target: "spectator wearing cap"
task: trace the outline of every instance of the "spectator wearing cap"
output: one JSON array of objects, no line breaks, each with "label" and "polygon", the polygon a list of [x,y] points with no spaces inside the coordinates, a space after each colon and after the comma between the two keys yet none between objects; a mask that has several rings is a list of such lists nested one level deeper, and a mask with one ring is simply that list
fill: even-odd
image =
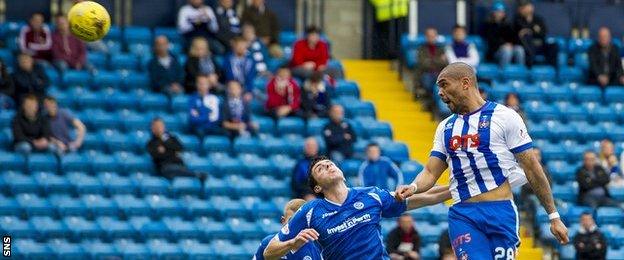
[{"label": "spectator wearing cap", "polygon": [[534,7],[530,0],[522,0],[518,6],[518,12],[514,19],[513,29],[517,35],[519,42],[523,47],[526,55],[526,65],[530,67],[535,64],[537,55],[543,55],[545,58],[547,63],[553,66],[557,65],[556,57],[558,52],[556,44],[549,44],[546,40],[547,28],[542,17],[534,13]]},{"label": "spectator wearing cap", "polygon": [[[55,98],[48,95],[44,100],[45,113],[50,125],[51,135],[54,140],[57,140],[56,145],[57,145],[60,153],[69,152],[75,152],[82,146],[86,132],[86,128],[83,122],[79,119],[75,117],[66,109],[60,109]],[[71,129],[75,130],[75,138],[72,138]]]},{"label": "spectator wearing cap", "polygon": [[202,140],[206,135],[223,135],[225,134],[221,126],[221,99],[217,96],[210,93],[211,86],[209,80],[209,76],[201,75],[196,78],[197,92],[189,97],[189,120],[192,131]]},{"label": "spectator wearing cap", "polygon": [[256,134],[258,127],[256,124],[251,121],[251,114],[248,101],[243,98],[243,90],[241,84],[236,81],[229,81],[227,87],[227,92],[225,101],[221,110],[223,114],[222,118],[223,122],[223,127],[227,132],[231,139],[238,136],[247,136]]},{"label": "spectator wearing cap", "polygon": [[594,209],[601,206],[618,206],[611,198],[607,186],[610,181],[610,176],[601,165],[597,164],[595,152],[587,151],[584,155],[583,165],[577,170],[576,176],[576,180],[579,186],[579,191],[578,200],[580,204],[594,208]]},{"label": "spectator wearing cap", "polygon": [[[363,187],[373,186],[388,190],[394,190],[394,188],[403,183],[402,172],[392,160],[387,157],[381,155],[381,149],[377,143],[371,143],[367,145],[366,152],[367,159],[361,165],[358,172],[358,176]],[[389,180],[394,180],[394,185],[389,185]]]},{"label": "spectator wearing cap", "polygon": [[253,82],[257,74],[255,63],[252,57],[248,55],[248,43],[241,37],[238,36],[232,39],[231,44],[232,53],[226,57],[223,66],[224,77],[226,81],[238,81],[244,88],[246,93],[248,93],[246,99],[250,102],[253,88]]},{"label": "spectator wearing cap", "polygon": [[288,116],[301,116],[301,92],[300,88],[296,82],[291,76],[290,70],[286,67],[280,67],[276,74],[269,82],[267,86],[267,92],[268,98],[266,102],[265,107],[270,116],[277,119]]},{"label": "spectator wearing cap", "polygon": [[598,228],[590,212],[585,212],[580,217],[580,222],[581,226],[578,231],[573,240],[574,246],[576,250],[576,260],[602,260],[606,259],[606,256],[608,244],[604,235]]},{"label": "spectator wearing cap", "polygon": [[28,54],[38,61],[50,61],[51,57],[52,39],[52,35],[48,26],[44,22],[44,15],[41,13],[34,13],[29,20],[28,24],[21,28],[19,36],[19,44],[21,52]]},{"label": "spectator wearing cap", "polygon": [[310,118],[327,117],[330,104],[330,89],[333,86],[329,86],[323,78],[323,74],[320,72],[316,72],[307,80],[304,83],[302,98],[302,106],[304,115],[306,118]]},{"label": "spectator wearing cap", "polygon": [[478,66],[480,59],[479,54],[474,44],[466,42],[466,28],[460,25],[456,25],[453,29],[453,42],[446,47],[446,56],[449,63],[463,62],[475,68]]},{"label": "spectator wearing cap", "polygon": [[235,36],[240,36],[241,32],[241,23],[236,11],[233,0],[219,0],[218,4],[215,10],[216,16],[218,23],[219,28],[216,36],[221,43],[226,47]]},{"label": "spectator wearing cap", "polygon": [[353,157],[353,145],[356,141],[357,137],[351,125],[344,120],[344,110],[341,105],[335,104],[330,107],[329,115],[330,121],[323,127],[323,135],[327,148],[328,153],[333,161],[341,161],[345,159]]},{"label": "spectator wearing cap", "polygon": [[308,184],[308,171],[309,165],[312,160],[319,155],[319,148],[318,143],[314,137],[307,137],[304,143],[304,157],[298,160],[293,169],[291,181],[291,187],[293,194],[294,198],[302,198],[307,200],[310,198],[314,198],[314,193],[310,188]]},{"label": "spectator wearing cap", "polygon": [[18,55],[18,68],[12,73],[11,77],[15,87],[15,97],[17,101],[21,101],[25,95],[32,94],[41,100],[46,94],[49,84],[49,80],[41,65],[35,63],[32,57],[26,53],[22,53]]},{"label": "spectator wearing cap", "polygon": [[386,247],[391,259],[417,260],[421,259],[420,254],[421,238],[415,227],[413,217],[408,213],[404,213],[398,218],[396,227],[388,233],[386,241]]},{"label": "spectator wearing cap", "polygon": [[56,30],[52,35],[52,59],[57,69],[64,71],[70,68],[76,70],[86,69],[91,71],[92,67],[87,64],[87,55],[85,43],[80,40],[71,34],[67,18],[63,15],[57,15],[55,20],[56,22]]},{"label": "spectator wearing cap", "polygon": [[599,85],[602,87],[609,85],[620,85],[624,84],[624,72],[620,57],[620,50],[612,41],[610,30],[605,27],[601,27],[598,32],[598,37],[595,43],[589,48],[588,52],[589,64],[588,83]]},{"label": "spectator wearing cap", "polygon": [[320,29],[315,26],[308,26],[305,31],[305,38],[301,39],[294,43],[292,59],[291,60],[290,65],[293,71],[293,75],[299,78],[308,79],[315,71],[319,71],[330,74],[333,78],[337,72],[329,71],[327,65],[330,57],[328,44],[320,38]]},{"label": "spectator wearing cap", "polygon": [[518,38],[516,34],[514,34],[513,27],[506,17],[505,4],[501,1],[496,1],[492,6],[490,15],[484,25],[481,34],[488,46],[486,54],[486,59],[490,61],[497,61],[501,67],[505,67],[513,61],[517,64],[525,64],[525,52],[523,47],[518,42]]},{"label": "spectator wearing cap", "polygon": [[184,93],[183,81],[184,79],[184,72],[176,57],[169,52],[169,40],[163,35],[155,37],[153,49],[154,55],[151,59],[148,65],[148,70],[153,91],[163,93],[170,95],[178,95]]}]

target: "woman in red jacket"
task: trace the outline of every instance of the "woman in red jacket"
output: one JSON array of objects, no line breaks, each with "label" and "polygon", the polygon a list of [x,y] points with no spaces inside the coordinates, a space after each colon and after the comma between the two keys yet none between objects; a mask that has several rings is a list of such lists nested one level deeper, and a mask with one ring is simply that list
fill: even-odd
[{"label": "woman in red jacket", "polygon": [[273,117],[277,119],[288,116],[301,116],[300,106],[301,102],[301,91],[295,80],[291,76],[290,70],[286,67],[280,67],[277,72],[275,77],[270,80],[267,86],[267,92],[268,98],[265,105],[267,112]]}]

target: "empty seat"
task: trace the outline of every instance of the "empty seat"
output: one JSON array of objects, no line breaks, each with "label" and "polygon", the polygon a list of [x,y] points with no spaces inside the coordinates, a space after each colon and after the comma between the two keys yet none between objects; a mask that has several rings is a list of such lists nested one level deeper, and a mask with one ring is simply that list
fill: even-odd
[{"label": "empty seat", "polygon": [[275,125],[274,120],[268,117],[260,116],[253,116],[252,121],[258,124],[259,127],[258,132],[260,133],[271,134],[271,135],[275,133]]},{"label": "empty seat", "polygon": [[507,66],[503,68],[502,73],[503,79],[509,81],[514,80],[525,81],[527,80],[529,76],[529,72],[527,68],[525,66],[512,64],[513,65],[507,65]]},{"label": "empty seat", "polygon": [[117,204],[119,209],[124,215],[128,217],[135,216],[152,216],[152,211],[150,207],[146,201],[141,198],[137,198],[131,194],[125,194],[123,195],[115,195],[113,199]]},{"label": "empty seat", "polygon": [[71,197],[68,195],[55,195],[48,197],[51,204],[56,210],[59,216],[83,216],[88,213],[87,209],[84,204],[80,199]]},{"label": "empty seat", "polygon": [[148,249],[144,244],[136,243],[134,241],[126,239],[117,240],[114,244],[115,244],[115,250],[121,255],[123,259],[148,259],[152,257]]},{"label": "empty seat", "polygon": [[575,178],[576,166],[569,164],[565,161],[559,160],[554,161],[548,161],[547,166],[548,171],[551,175],[554,181],[560,184],[565,183],[569,181],[573,181]]},{"label": "empty seat", "polygon": [[240,137],[235,140],[233,144],[233,148],[234,152],[238,153],[242,153],[261,154],[262,150],[262,148],[260,144],[260,142],[257,138],[249,137]]},{"label": "empty seat", "polygon": [[230,147],[231,147],[230,141],[227,137],[221,136],[205,136],[203,142],[203,148],[204,152],[208,153],[213,152],[222,152],[227,153],[230,151]]},{"label": "empty seat", "polygon": [[553,191],[553,196],[558,199],[561,199],[565,201],[576,201],[577,199],[577,192],[575,188],[567,185],[558,185],[554,184],[552,189]]},{"label": "empty seat", "polygon": [[360,96],[359,89],[357,83],[353,81],[352,81],[341,80],[336,83],[335,91],[334,89],[334,94],[337,96],[349,96],[357,98],[361,97]]},{"label": "empty seat", "polygon": [[305,130],[305,123],[302,118],[292,117],[284,117],[286,118],[281,118],[277,123],[277,127],[278,133],[282,135],[289,134],[303,134]]},{"label": "empty seat", "polygon": [[130,71],[138,69],[139,60],[138,59],[135,55],[131,54],[128,54],[122,53],[120,54],[112,55],[110,59],[110,69],[115,70],[130,70]]},{"label": "empty seat", "polygon": [[217,257],[216,254],[210,245],[207,244],[203,244],[196,240],[185,239],[178,242],[178,246],[179,245],[182,251],[191,259],[214,259]]},{"label": "empty seat", "polygon": [[202,185],[199,179],[195,177],[175,177],[172,182],[171,188],[173,193],[177,196],[188,195],[194,195],[196,196],[201,194],[201,187]]},{"label": "empty seat", "polygon": [[[509,93],[515,92],[515,89],[509,84],[496,84],[489,90],[488,94],[492,100],[497,101],[502,101],[506,96]],[[447,106],[443,103],[442,102],[442,107],[446,107]]]},{"label": "empty seat", "polygon": [[263,149],[263,154],[268,156],[276,154],[288,154],[289,150],[289,147],[287,143],[284,139],[280,138],[276,138],[269,136],[269,137],[261,139],[261,145]]},{"label": "empty seat", "polygon": [[185,151],[191,151],[197,153],[201,152],[200,151],[201,146],[200,141],[198,137],[194,135],[188,135],[180,134],[182,135],[178,135],[178,139],[183,146]]},{"label": "empty seat", "polygon": [[100,216],[113,216],[118,215],[118,209],[116,203],[110,199],[104,197],[100,195],[93,194],[81,195],[81,199],[88,210],[90,215],[95,217]]},{"label": "empty seat", "polygon": [[169,194],[169,182],[164,177],[156,176],[151,175],[142,173],[136,173],[131,176],[131,178],[137,186],[139,190],[142,194]]},{"label": "empty seat", "polygon": [[624,102],[624,89],[623,89],[619,86],[610,86],[605,89],[604,96],[604,98],[606,102],[613,103],[620,102],[620,103]]},{"label": "empty seat", "polygon": [[362,124],[367,136],[370,138],[377,137],[386,137],[392,139],[392,129],[390,124],[386,122],[382,122],[376,121],[375,123],[369,124]]},{"label": "empty seat", "polygon": [[128,45],[128,51],[138,57],[142,57],[151,56],[151,47],[149,44],[141,43],[133,43]]},{"label": "empty seat", "polygon": [[63,172],[68,172],[84,170],[89,168],[89,164],[84,154],[80,153],[69,153],[61,157],[61,167]]},{"label": "empty seat", "polygon": [[579,102],[583,103],[590,102],[601,102],[602,100],[602,93],[599,87],[595,86],[582,86],[577,88],[574,92],[575,92],[575,99]]},{"label": "empty seat", "polygon": [[178,202],[177,200],[168,198],[165,196],[154,194],[152,195],[146,196],[145,200],[150,207],[154,215],[159,217],[166,216],[175,216],[179,214],[182,210],[182,206]]},{"label": "empty seat", "polygon": [[275,174],[275,169],[269,161],[262,158],[257,155],[253,154],[241,154],[238,158],[243,165],[244,169],[245,176],[251,178],[255,176],[262,175],[271,175]]},{"label": "empty seat", "polygon": [[262,189],[255,181],[248,179],[235,175],[231,175],[226,178],[226,183],[228,184],[230,191],[229,197],[235,196],[239,197],[244,196],[251,196],[260,194],[262,191]]},{"label": "empty seat", "polygon": [[241,175],[245,173],[245,169],[238,158],[233,158],[228,156],[224,154],[210,154],[210,161],[212,165],[213,165],[215,169],[211,174],[216,177],[221,177],[231,175]]},{"label": "empty seat", "polygon": [[531,79],[535,82],[544,81],[554,81],[556,77],[556,71],[554,67],[545,65],[537,65],[532,67],[530,71],[531,75]]},{"label": "empty seat", "polygon": [[[52,254],[52,250],[48,246],[48,245],[44,243],[40,243],[30,239],[16,239],[14,244],[12,247],[12,256],[19,259],[49,259]],[[18,236],[11,232],[11,238],[18,237]]]},{"label": "empty seat", "polygon": [[597,223],[602,226],[602,225],[609,224],[621,224],[624,220],[624,213],[621,208],[613,207],[601,207],[599,208],[598,208],[596,213],[597,219]]},{"label": "empty seat", "polygon": [[[195,218],[203,216],[207,216],[213,218],[218,217],[218,212],[214,204],[212,204],[194,197],[188,196],[189,197],[184,197],[181,201],[182,206],[185,208],[185,212],[189,217]],[[207,184],[209,183],[211,182],[207,182]]]},{"label": "empty seat", "polygon": [[198,229],[202,231],[207,241],[211,241],[217,239],[231,239],[235,237],[229,225],[222,222],[218,222],[213,219],[205,217],[201,217],[197,219],[196,218],[195,223]]},{"label": "empty seat", "polygon": [[70,238],[69,231],[65,224],[60,221],[55,220],[48,216],[36,216],[29,219],[29,221],[34,229],[39,233],[41,239],[47,240],[57,238]]},{"label": "empty seat", "polygon": [[54,216],[54,209],[52,205],[44,198],[38,197],[37,195],[30,193],[25,193],[16,195],[16,200],[19,206],[20,206],[27,216],[31,217],[32,216]]},{"label": "empty seat", "polygon": [[150,157],[146,153],[140,156],[132,153],[126,152],[119,152],[115,154],[115,158],[120,164],[122,170],[126,172],[144,172],[149,173],[153,172],[153,163]]},{"label": "empty seat", "polygon": [[353,177],[358,175],[358,171],[361,165],[362,165],[362,161],[361,160],[353,159],[345,159],[339,163],[340,167],[346,177]]},{"label": "empty seat", "polygon": [[292,170],[297,162],[293,159],[292,159],[286,155],[280,154],[276,155],[274,155],[269,158],[271,164],[275,166],[276,173],[272,175],[282,177],[284,177],[291,176],[292,172]]},{"label": "empty seat", "polygon": [[173,236],[176,240],[187,239],[198,239],[202,237],[202,233],[197,227],[194,222],[182,220],[184,219],[177,217],[174,218],[168,217],[162,219],[165,225],[171,232]]},{"label": "empty seat", "polygon": [[267,176],[259,176],[255,178],[255,179],[259,186],[263,189],[263,193],[265,197],[282,196],[290,196],[291,190],[289,184],[286,180],[278,180],[274,178]]},{"label": "empty seat", "polygon": [[62,177],[50,172],[38,172],[34,174],[35,180],[44,192],[48,194],[55,193],[64,193],[69,194],[72,190],[72,185],[68,182],[66,178]]},{"label": "empty seat", "polygon": [[174,243],[170,243],[165,240],[159,239],[155,239],[147,241],[147,246],[152,255],[153,256],[159,259],[184,259],[186,258],[182,251],[178,246],[178,245]]},{"label": "empty seat", "polygon": [[132,26],[126,26],[123,30],[123,37],[128,44],[137,43],[151,44],[152,38],[152,34],[149,28],[148,27]]},{"label": "empty seat", "polygon": [[108,88],[119,88],[119,87],[121,83],[121,78],[119,74],[115,72],[111,71],[96,71],[98,72],[93,75],[92,84],[93,88],[97,89]]},{"label": "empty seat", "polygon": [[230,226],[236,237],[247,239],[262,239],[265,235],[263,231],[257,226],[255,222],[249,222],[242,219],[235,218],[226,220],[226,223]]},{"label": "empty seat", "polygon": [[106,54],[102,53],[94,52],[88,52],[87,55],[87,60],[89,63],[90,64],[96,68],[103,68],[106,66],[107,62],[107,58]]},{"label": "empty seat", "polygon": [[545,100],[544,99],[544,91],[540,86],[536,85],[524,85],[524,86],[517,88],[517,92],[519,96],[519,97],[523,102],[536,100],[541,101]]},{"label": "empty seat", "polygon": [[48,241],[48,244],[52,250],[54,255],[59,259],[85,259],[89,256],[87,252],[82,248],[80,244],[70,242],[66,240],[62,239],[55,239]]},{"label": "empty seat", "polygon": [[215,205],[219,205],[219,207],[216,207],[219,212],[221,219],[236,218],[246,218],[248,215],[248,213],[244,206],[240,201],[236,200],[232,200],[231,198],[227,197],[214,196],[210,199],[210,203]]},{"label": "empty seat", "polygon": [[104,227],[102,230],[107,239],[131,239],[137,237],[137,233],[127,221],[120,220],[116,218],[112,217],[96,217],[96,222],[100,227]]},{"label": "empty seat", "polygon": [[[150,79],[147,73],[142,73],[134,71],[134,72],[128,74],[123,76],[122,79],[122,85],[123,89],[128,91],[131,90],[146,90],[150,89],[150,83],[151,85]],[[158,110],[162,110],[167,107],[163,107],[158,109]],[[158,105],[162,105],[162,103],[158,103]],[[167,106],[168,108],[168,103]]]},{"label": "empty seat", "polygon": [[530,120],[537,121],[555,120],[559,120],[561,113],[555,105],[544,104],[537,101],[532,101],[527,107],[525,111],[527,116]]},{"label": "empty seat", "polygon": [[30,155],[28,163],[28,169],[31,171],[41,171],[56,172],[58,169],[58,162],[56,156],[51,153],[35,153]]},{"label": "empty seat", "polygon": [[16,200],[13,198],[0,195],[0,218],[3,216],[21,216],[21,210]]},{"label": "empty seat", "polygon": [[98,241],[83,241],[81,245],[84,250],[88,253],[91,258],[96,259],[101,259],[118,258],[122,257],[120,255],[112,244],[105,243]]},{"label": "empty seat", "polygon": [[93,153],[89,153],[88,158],[91,162],[91,171],[95,173],[96,172],[117,172],[121,170],[121,166],[115,157],[112,155],[101,153],[95,152]]},{"label": "empty seat", "polygon": [[400,164],[400,168],[403,174],[403,179],[406,183],[411,181],[414,180],[418,173],[420,173],[424,167],[423,166],[423,165],[416,161],[406,161]]},{"label": "empty seat", "polygon": [[409,153],[407,145],[403,143],[397,142],[390,142],[392,143],[388,143],[381,146],[383,155],[387,156],[394,161],[400,163],[409,160]]},{"label": "empty seat", "polygon": [[8,172],[3,172],[2,175],[3,181],[4,183],[12,194],[25,193],[35,193],[39,192],[39,187],[32,176],[22,174],[17,172],[10,171]]},{"label": "empty seat", "polygon": [[91,239],[100,239],[103,237],[104,233],[101,227],[96,223],[85,219],[85,218],[77,216],[70,216],[63,219],[63,221],[67,227],[71,235],[73,236],[74,240]]},{"label": "empty seat", "polygon": [[[139,105],[142,111],[163,111],[167,110],[169,101],[167,97],[163,94],[157,93],[147,93],[139,98]],[[172,130],[178,131],[184,128],[180,126],[172,126],[165,119],[169,119],[165,116],[162,116],[163,120],[165,120],[166,126]]]},{"label": "empty seat", "polygon": [[477,71],[477,75],[479,79],[484,80],[488,80],[492,81],[493,80],[497,80],[499,77],[500,73],[498,65],[494,64],[486,63],[482,63],[478,66]]},{"label": "empty seat", "polygon": [[88,86],[90,82],[91,78],[91,76],[87,71],[69,70],[68,70],[63,73],[62,80],[63,86],[68,87],[81,87]]},{"label": "empty seat", "polygon": [[153,220],[147,217],[131,217],[128,221],[133,228],[145,239],[159,239],[157,238],[168,239],[170,236],[169,231],[162,221],[158,220]]},{"label": "empty seat", "polygon": [[559,68],[558,78],[561,83],[578,82],[583,82],[584,80],[583,72],[581,68],[579,67],[569,67],[565,66]]}]

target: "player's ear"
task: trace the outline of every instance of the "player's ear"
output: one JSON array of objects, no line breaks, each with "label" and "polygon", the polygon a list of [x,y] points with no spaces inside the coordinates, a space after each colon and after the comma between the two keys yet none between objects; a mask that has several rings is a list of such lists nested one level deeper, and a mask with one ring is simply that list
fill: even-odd
[{"label": "player's ear", "polygon": [[470,86],[470,79],[467,77],[463,77],[461,80],[462,88],[464,89],[468,89]]},{"label": "player's ear", "polygon": [[322,188],[318,185],[314,186],[314,192],[317,193],[317,194],[322,192]]}]

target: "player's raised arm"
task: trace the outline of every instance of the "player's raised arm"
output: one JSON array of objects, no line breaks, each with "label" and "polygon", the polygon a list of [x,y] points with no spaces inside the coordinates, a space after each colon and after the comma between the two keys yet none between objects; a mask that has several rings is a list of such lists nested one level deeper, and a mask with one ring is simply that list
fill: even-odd
[{"label": "player's raised arm", "polygon": [[285,255],[290,251],[296,251],[304,245],[305,243],[317,240],[319,237],[319,233],[310,227],[310,221],[306,214],[310,209],[305,207],[305,205],[297,211],[286,225],[284,225],[280,232],[271,240],[264,252],[263,255],[265,259],[278,259]]},{"label": "player's raised arm", "polygon": [[435,186],[425,192],[413,195],[408,198],[407,209],[410,210],[426,206],[438,204],[443,202],[452,198],[448,185],[442,186]]}]

